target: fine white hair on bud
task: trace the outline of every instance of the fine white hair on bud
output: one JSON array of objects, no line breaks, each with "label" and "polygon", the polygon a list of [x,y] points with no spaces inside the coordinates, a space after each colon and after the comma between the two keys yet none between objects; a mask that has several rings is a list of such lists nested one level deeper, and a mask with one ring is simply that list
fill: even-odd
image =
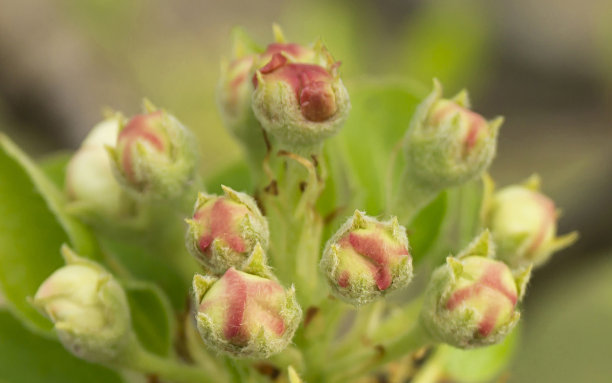
[{"label": "fine white hair on bud", "polygon": [[459,348],[471,348],[498,343],[514,328],[520,317],[517,305],[524,295],[525,287],[529,279],[531,269],[528,268],[515,275],[504,263],[493,259],[494,247],[489,231],[485,231],[478,237],[461,253],[456,257],[448,257],[445,264],[434,271],[426,291],[421,317],[421,321],[433,338]]},{"label": "fine white hair on bud", "polygon": [[185,127],[172,115],[163,110],[157,108],[145,99],[144,106],[144,113],[133,117],[121,125],[115,147],[107,147],[112,159],[114,174],[125,188],[137,196],[148,196],[156,198],[169,199],[177,198],[189,187],[195,182],[198,157],[196,142],[191,132]]},{"label": "fine white hair on bud", "polygon": [[478,114],[470,110],[470,105],[467,92],[463,91],[452,99],[442,99],[442,89],[440,83],[434,80],[434,89],[418,107],[406,133],[404,144],[407,172],[413,182],[422,184],[425,189],[440,190],[462,184],[481,175],[489,166],[496,152],[496,143],[499,129],[503,121],[501,117],[488,121]]},{"label": "fine white hair on bud", "polygon": [[328,242],[325,247],[320,265],[334,294],[348,303],[356,305],[363,305],[383,296],[388,293],[407,286],[412,278],[412,259],[409,252],[409,246],[405,228],[398,223],[397,218],[393,218],[387,221],[380,221],[372,217],[367,216],[360,211],[356,211]]},{"label": "fine white hair on bud", "polygon": [[274,279],[239,271],[231,267],[220,278],[208,276],[196,275],[193,282],[197,327],[204,341],[212,350],[236,357],[251,358],[266,358],[283,350],[290,342],[301,319],[301,308],[297,302],[293,288],[285,289]]},{"label": "fine white hair on bud", "polygon": [[265,251],[267,249],[269,240],[269,232],[267,220],[262,214],[253,198],[246,194],[223,186],[224,196],[217,196],[200,193],[194,208],[193,218],[187,220],[188,226],[186,241],[186,245],[191,254],[203,265],[214,273],[221,274],[231,267],[240,269],[258,243]]},{"label": "fine white hair on bud", "polygon": [[65,348],[78,357],[95,363],[112,363],[120,356],[130,340],[131,328],[130,312],[126,295],[123,289],[114,277],[98,264],[80,257],[67,247],[63,245],[62,250],[67,265],[57,270],[42,283],[31,303],[54,323],[56,333]]},{"label": "fine white hair on bud", "polygon": [[533,176],[522,184],[509,186],[498,191],[489,198],[485,205],[485,224],[492,232],[498,248],[497,256],[514,268],[523,268],[531,264],[538,267],[548,261],[553,253],[569,246],[576,241],[578,236],[576,232],[557,237],[557,230],[558,212],[552,200],[540,192],[540,182],[538,176]]}]

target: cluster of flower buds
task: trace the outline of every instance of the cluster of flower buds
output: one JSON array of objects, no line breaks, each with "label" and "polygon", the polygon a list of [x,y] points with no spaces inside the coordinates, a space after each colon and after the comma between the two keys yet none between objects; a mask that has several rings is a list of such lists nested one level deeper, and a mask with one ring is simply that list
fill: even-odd
[{"label": "cluster of flower buds", "polygon": [[338,74],[339,63],[334,61],[329,53],[321,43],[308,47],[292,43],[286,43],[279,28],[275,26],[276,42],[269,45],[263,52],[259,52],[250,44],[239,38],[235,52],[235,60],[223,68],[218,97],[224,119],[229,129],[240,137],[248,137],[248,131],[259,127],[250,125],[248,108],[252,106],[252,111],[263,128],[284,144],[291,146],[307,146],[314,145],[338,132],[347,117],[350,106],[348,94]]},{"label": "cluster of flower buds", "polygon": [[71,212],[90,222],[96,222],[96,220],[113,220],[126,217],[133,209],[134,202],[124,190],[114,177],[109,157],[106,148],[114,146],[117,139],[121,116],[111,116],[94,127],[83,142],[81,146],[71,159],[67,166],[65,181],[65,188],[69,201],[69,207]]},{"label": "cluster of flower buds", "polygon": [[131,327],[130,311],[125,293],[119,283],[105,270],[100,265],[80,257],[64,245],[62,252],[67,265],[54,272],[39,288],[31,303],[54,322],[55,329],[62,344],[76,356],[89,361],[99,363],[111,363],[119,357],[130,341]]},{"label": "cluster of flower buds", "polygon": [[390,292],[408,285],[412,277],[412,259],[409,253],[409,245],[405,228],[398,223],[397,218],[382,222],[359,211],[355,211],[354,215],[336,232],[326,245],[320,265],[335,295],[348,303],[356,305],[362,305],[370,302]]},{"label": "cluster of flower buds", "polygon": [[494,252],[494,245],[489,232],[485,231],[478,237],[461,253],[456,257],[448,257],[446,263],[434,271],[425,294],[425,299],[420,321],[435,340],[447,343],[458,348],[471,348],[493,344],[502,340],[515,326],[520,316],[517,305],[522,299],[532,268],[527,268],[516,275],[502,262],[492,259]]},{"label": "cluster of flower buds", "polygon": [[145,101],[144,106],[144,113],[133,117],[127,123],[122,120],[115,148],[108,148],[114,166],[115,174],[124,186],[135,194],[171,199],[179,197],[196,180],[197,150],[193,136],[175,117]]},{"label": "cluster of flower buds", "polygon": [[556,236],[557,228],[558,213],[552,200],[540,192],[540,179],[534,175],[523,184],[510,186],[500,190],[493,195],[490,202],[486,205],[485,224],[491,230],[497,245],[497,256],[514,268],[524,267],[531,264],[538,266],[546,262],[554,252],[569,246],[578,238],[576,232],[559,237]]},{"label": "cluster of flower buds", "polygon": [[205,343],[214,350],[226,353],[235,357],[266,358],[283,350],[290,342],[301,320],[301,309],[297,301],[293,287],[287,290],[276,280],[267,267],[263,249],[257,245],[241,271],[231,267],[220,277],[196,275],[193,282],[197,327]]},{"label": "cluster of flower buds", "polygon": [[412,180],[432,190],[440,190],[459,185],[479,176],[488,168],[496,152],[496,140],[503,118],[499,117],[491,121],[487,121],[480,115],[470,110],[467,92],[463,91],[452,99],[443,99],[441,85],[435,80],[432,92],[417,109],[407,132],[405,140],[406,168]]},{"label": "cluster of flower buds", "polygon": [[193,218],[187,220],[188,226],[186,245],[192,255],[213,273],[221,274],[231,267],[240,268],[252,252],[257,244],[267,249],[269,238],[269,231],[267,221],[260,211],[254,199],[245,193],[238,192],[223,185],[224,196],[217,196],[200,193],[197,200],[194,210]]}]

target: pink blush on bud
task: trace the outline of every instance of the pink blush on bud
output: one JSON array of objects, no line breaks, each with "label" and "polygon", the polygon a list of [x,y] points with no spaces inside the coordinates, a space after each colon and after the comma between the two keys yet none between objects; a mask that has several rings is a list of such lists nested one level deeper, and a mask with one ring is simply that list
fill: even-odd
[{"label": "pink blush on bud", "polygon": [[202,209],[194,214],[194,219],[199,220],[203,220],[207,230],[202,236],[199,241],[200,251],[206,253],[215,238],[220,238],[233,250],[239,253],[246,252],[246,244],[242,237],[237,233],[235,228],[237,216],[245,214],[242,208],[232,206],[222,198],[218,198],[214,203],[211,210]]},{"label": "pink blush on bud", "polygon": [[247,287],[246,283],[240,275],[235,269],[231,268],[225,273],[223,278],[227,284],[227,291],[226,295],[228,303],[227,322],[224,331],[225,337],[229,339],[241,338],[242,327],[247,300]]}]

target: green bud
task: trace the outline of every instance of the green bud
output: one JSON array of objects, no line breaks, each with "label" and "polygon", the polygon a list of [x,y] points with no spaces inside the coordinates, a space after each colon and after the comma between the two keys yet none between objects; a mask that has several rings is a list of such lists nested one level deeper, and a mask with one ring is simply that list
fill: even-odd
[{"label": "green bud", "polygon": [[489,166],[495,154],[498,131],[504,119],[500,117],[488,122],[478,114],[470,110],[467,92],[463,91],[452,99],[443,99],[441,85],[435,80],[433,92],[418,106],[405,138],[406,168],[413,182],[423,184],[423,187],[434,190],[440,190],[462,184],[481,175]]},{"label": "green bud", "polygon": [[97,363],[110,363],[116,360],[129,343],[131,328],[130,312],[125,292],[113,276],[96,263],[79,257],[66,246],[62,246],[62,252],[67,265],[59,269],[43,282],[32,301],[33,305],[54,322],[55,330],[64,347],[80,358]]},{"label": "green bud", "polygon": [[487,230],[477,238],[457,257],[448,257],[446,263],[434,271],[425,294],[424,305],[421,314],[421,322],[433,338],[459,348],[471,348],[498,343],[509,333],[519,320],[520,315],[516,304],[522,299],[531,269],[526,269],[517,278],[504,263],[493,259],[494,245]]},{"label": "green bud", "polygon": [[485,219],[487,227],[491,230],[498,248],[497,256],[514,268],[531,265],[538,266],[548,261],[553,253],[569,246],[577,240],[578,234],[574,232],[560,237],[556,237],[558,214],[553,201],[539,191],[540,182],[538,176],[534,176],[522,185],[515,185],[504,188],[495,193],[488,204]]},{"label": "green bud", "polygon": [[193,283],[194,296],[197,309],[196,319],[198,329],[204,341],[211,349],[237,357],[266,358],[281,351],[289,344],[301,319],[301,309],[297,302],[293,287],[286,291],[275,279],[270,279],[268,271],[263,276],[242,272],[230,267],[220,279],[209,276],[195,275]]},{"label": "green bud", "polygon": [[121,183],[129,190],[138,195],[145,195],[159,198],[170,199],[179,197],[185,190],[193,184],[196,178],[197,154],[195,139],[189,130],[182,125],[175,117],[163,110],[159,110],[145,100],[144,107],[144,114],[134,116],[126,123],[122,123],[115,148],[108,148],[114,165],[115,174]]},{"label": "green bud", "polygon": [[217,196],[200,193],[195,205],[193,218],[187,220],[188,226],[186,245],[191,254],[201,263],[215,273],[221,274],[231,267],[240,268],[254,249],[256,244],[260,244],[266,250],[269,240],[268,222],[259,209],[254,199],[245,193],[238,192],[226,186],[222,186],[225,196]]},{"label": "green bud", "polygon": [[68,163],[66,171],[65,188],[69,201],[68,207],[71,212],[88,221],[94,222],[100,219],[105,220],[114,220],[131,215],[134,208],[134,202],[126,193],[114,177],[110,160],[106,147],[115,145],[117,138],[120,122],[120,116],[112,116],[94,127],[83,142],[81,146]]},{"label": "green bud", "polygon": [[397,218],[382,222],[357,210],[327,243],[320,264],[321,268],[326,276],[334,294],[348,303],[356,305],[363,305],[383,296],[388,293],[408,285],[412,277],[412,259],[409,253],[409,245],[405,228],[398,223]]},{"label": "green bud", "polygon": [[276,43],[270,45],[260,60],[266,64],[258,70],[253,80],[255,88],[252,100],[253,112],[265,130],[272,134],[283,144],[293,146],[310,146],[315,145],[337,133],[347,118],[350,106],[348,93],[337,73],[339,63],[334,61],[321,43],[317,44],[312,49],[293,44]]}]

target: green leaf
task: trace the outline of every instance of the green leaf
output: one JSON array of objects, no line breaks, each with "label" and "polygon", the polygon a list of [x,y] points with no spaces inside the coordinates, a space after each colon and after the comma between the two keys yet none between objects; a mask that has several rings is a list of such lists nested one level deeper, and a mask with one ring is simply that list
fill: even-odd
[{"label": "green leaf", "polygon": [[142,282],[128,282],[124,284],[130,306],[133,326],[138,338],[143,346],[152,352],[161,356],[165,356],[169,354],[172,344],[172,334],[174,330],[174,322],[171,305],[162,291],[156,285]]},{"label": "green leaf", "polygon": [[84,382],[93,383],[118,383],[123,381],[116,372],[101,366],[86,362],[75,357],[63,348],[58,342],[40,337],[28,331],[19,322],[6,311],[0,309],[0,381],[14,383],[80,383]]},{"label": "green leaf", "polygon": [[[340,134],[328,142],[326,150],[328,156],[338,157],[330,161],[347,164],[339,170],[330,169],[330,183],[334,180],[346,180],[356,197],[347,196],[343,188],[338,188],[343,194],[338,196],[338,205],[347,204],[349,214],[355,208],[363,209],[373,216],[384,212],[387,197],[388,181],[399,177],[402,155],[401,148],[397,146],[402,138],[416,107],[426,93],[426,89],[418,84],[402,78],[389,78],[378,80],[362,80],[348,84],[352,107],[351,113]],[[394,155],[396,160],[393,172],[389,173]]]},{"label": "green leaf", "polygon": [[446,192],[442,192],[439,196],[435,198],[432,202],[418,213],[408,228],[408,234],[413,262],[417,264],[424,258],[437,240],[446,216],[448,200],[448,196]]},{"label": "green leaf", "polygon": [[0,134],[0,225],[0,284],[9,308],[30,327],[48,334],[51,329],[51,323],[43,317],[26,301],[27,297],[33,296],[39,286],[49,275],[63,264],[59,251],[61,244],[70,243],[83,256],[92,256],[95,252],[95,241],[86,228],[63,211],[63,195],[33,162],[4,135]]},{"label": "green leaf", "polygon": [[61,190],[64,188],[66,169],[68,163],[72,157],[73,153],[66,151],[61,151],[42,158],[39,162],[39,166],[43,172],[56,187]]},{"label": "green leaf", "polygon": [[447,201],[442,224],[436,241],[425,256],[432,266],[436,266],[441,262],[450,254],[457,254],[479,234],[482,229],[481,214],[482,201],[484,194],[483,184],[481,180],[474,180],[458,187],[449,189],[445,191]]},{"label": "green leaf", "polygon": [[[63,194],[33,161],[23,152],[4,134],[0,134],[0,149],[7,162],[12,162],[12,166],[7,163],[7,171],[10,166],[16,167],[29,178],[30,182],[35,189],[37,194],[43,198],[48,208],[55,216],[57,221],[69,237],[71,245],[81,256],[90,257],[94,257],[99,255],[95,240],[92,234],[84,225],[64,211],[65,199]],[[11,186],[7,182],[7,190],[14,192],[20,189]],[[10,180],[9,173],[2,173],[5,180]]]},{"label": "green leaf", "polygon": [[221,171],[214,174],[206,179],[205,182],[206,189],[209,193],[222,194],[221,185],[225,185],[240,191],[251,191],[253,187],[252,179],[248,165],[245,161],[238,161],[227,167]]},{"label": "green leaf", "polygon": [[455,381],[459,383],[481,383],[490,382],[501,374],[507,369],[517,347],[521,327],[517,327],[514,331],[505,338],[504,341],[496,345],[469,350],[463,350],[444,345],[440,346],[439,351],[442,355],[441,358],[445,366],[446,373]]}]

